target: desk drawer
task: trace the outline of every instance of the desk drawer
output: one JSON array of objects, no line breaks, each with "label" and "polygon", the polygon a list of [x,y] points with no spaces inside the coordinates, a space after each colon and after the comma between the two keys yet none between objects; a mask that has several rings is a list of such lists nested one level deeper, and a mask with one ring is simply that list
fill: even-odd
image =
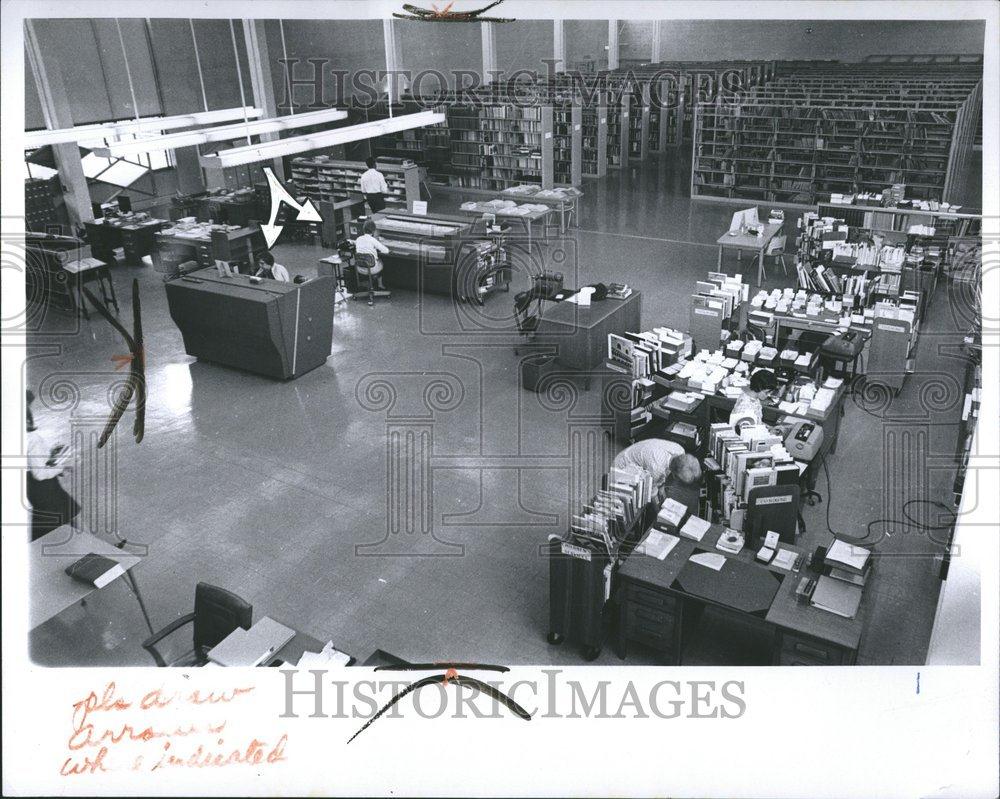
[{"label": "desk drawer", "polygon": [[630,585],[628,590],[629,594],[629,600],[635,604],[658,609],[672,613],[676,612],[676,598],[668,593],[645,588],[634,585]]},{"label": "desk drawer", "polygon": [[646,606],[630,603],[627,609],[626,619],[629,629],[636,629],[641,628],[653,631],[672,630],[676,622],[676,617],[674,613],[651,608]]},{"label": "desk drawer", "polygon": [[833,644],[810,638],[785,632],[782,636],[782,647],[778,665],[811,665],[830,666],[842,665],[848,662],[849,658],[846,650]]}]

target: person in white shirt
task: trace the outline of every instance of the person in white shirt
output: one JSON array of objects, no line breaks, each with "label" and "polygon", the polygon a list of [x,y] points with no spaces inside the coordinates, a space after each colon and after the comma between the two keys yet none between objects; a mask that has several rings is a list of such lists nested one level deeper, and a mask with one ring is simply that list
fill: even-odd
[{"label": "person in white shirt", "polygon": [[283,265],[276,263],[273,256],[269,251],[266,251],[258,257],[258,268],[254,276],[285,282],[290,282],[290,276],[288,271]]},{"label": "person in white shirt", "polygon": [[376,167],[376,160],[373,156],[365,160],[368,168],[361,176],[359,181],[360,189],[373,213],[381,211],[386,207],[385,196],[389,191],[384,176]]},{"label": "person in white shirt", "polygon": [[370,274],[374,282],[373,287],[380,290],[386,290],[380,276],[383,269],[379,254],[389,253],[389,249],[375,235],[377,229],[375,223],[371,220],[366,220],[363,226],[363,233],[355,240],[355,250],[357,254],[371,255],[374,259],[375,265],[370,269],[359,264],[357,268],[358,273],[364,275]]},{"label": "person in white shirt", "polygon": [[26,392],[27,472],[27,498],[31,506],[31,541],[65,524],[75,524],[81,509],[79,504],[62,486],[59,479],[65,469],[64,464],[67,453],[65,446],[53,446],[47,436],[35,426],[31,405],[35,397],[30,389]]},{"label": "person in white shirt", "polygon": [[669,485],[676,483],[684,485],[695,485],[701,480],[701,468],[697,458],[687,454],[680,444],[662,439],[651,438],[634,443],[618,454],[614,462],[614,467],[620,469],[639,468],[648,472],[653,476],[654,484],[658,499],[662,503]]},{"label": "person in white shirt", "polygon": [[762,425],[763,415],[762,399],[768,398],[779,387],[774,372],[762,368],[752,375],[748,385],[744,387],[743,392],[737,399],[731,413],[729,423],[739,432],[741,427],[747,424],[754,425]]}]

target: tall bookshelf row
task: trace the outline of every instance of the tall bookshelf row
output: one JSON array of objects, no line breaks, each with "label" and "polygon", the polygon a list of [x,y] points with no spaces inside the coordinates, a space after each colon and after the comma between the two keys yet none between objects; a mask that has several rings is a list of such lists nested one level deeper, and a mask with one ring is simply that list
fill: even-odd
[{"label": "tall bookshelf row", "polygon": [[[296,188],[315,202],[334,202],[359,193],[359,179],[367,167],[361,162],[337,160],[327,157],[296,157],[291,160],[291,178]],[[417,166],[413,163],[393,163],[384,158],[377,161],[378,168],[383,173],[389,190],[385,198],[387,204],[408,209],[414,200],[420,200],[419,178]]]},{"label": "tall bookshelf row", "polygon": [[697,105],[692,171],[692,197],[705,199],[761,201],[794,205],[814,205],[821,197],[834,193],[878,192],[893,184],[904,184],[907,198],[959,202],[967,177],[964,166],[973,141],[981,99],[981,83],[976,75],[957,72],[922,80],[916,74],[905,76],[871,74],[871,70],[842,69],[840,73],[824,70],[818,75],[786,76],[751,91]]}]

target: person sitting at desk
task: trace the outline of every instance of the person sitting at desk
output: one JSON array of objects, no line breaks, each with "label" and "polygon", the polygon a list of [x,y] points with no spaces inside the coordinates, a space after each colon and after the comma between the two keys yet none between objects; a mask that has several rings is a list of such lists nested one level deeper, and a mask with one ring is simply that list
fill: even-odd
[{"label": "person sitting at desk", "polygon": [[258,268],[254,276],[285,282],[290,282],[290,277],[289,273],[285,267],[275,262],[273,255],[267,250],[258,257]]},{"label": "person sitting at desk", "polygon": [[386,290],[380,276],[383,268],[382,264],[379,258],[379,253],[389,253],[389,249],[376,236],[377,229],[375,223],[371,220],[366,220],[363,226],[363,233],[355,240],[355,248],[356,254],[363,254],[371,256],[374,260],[375,265],[371,269],[358,265],[357,270],[359,274],[371,275],[375,289]]},{"label": "person sitting at desk", "polygon": [[360,189],[373,213],[384,210],[386,203],[384,197],[388,192],[388,187],[383,174],[376,167],[376,160],[373,156],[365,160],[368,168],[359,178]]},{"label": "person sitting at desk", "polygon": [[761,369],[753,373],[747,386],[743,387],[743,393],[737,398],[730,416],[730,424],[739,432],[741,427],[747,424],[756,425],[762,424],[763,418],[763,409],[762,400],[768,397],[779,388],[774,372],[766,369]]},{"label": "person sitting at desk", "polygon": [[662,503],[669,485],[673,484],[688,485],[697,484],[701,478],[701,468],[696,457],[686,454],[682,445],[675,442],[653,438],[634,443],[619,453],[614,462],[614,467],[618,469],[640,468],[652,474],[658,501]]}]

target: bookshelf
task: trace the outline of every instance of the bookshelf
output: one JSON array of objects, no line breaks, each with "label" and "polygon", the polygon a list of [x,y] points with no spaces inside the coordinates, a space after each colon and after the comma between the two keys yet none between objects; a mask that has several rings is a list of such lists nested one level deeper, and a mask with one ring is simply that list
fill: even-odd
[{"label": "bookshelf", "polygon": [[494,192],[522,184],[536,184],[544,188],[552,188],[554,183],[554,135],[552,106],[524,106],[497,103],[454,105],[447,108],[451,153],[451,172],[448,176],[449,186]]},{"label": "bookshelf", "polygon": [[975,75],[959,72],[922,80],[916,75],[883,77],[844,68],[837,72],[788,76],[735,95],[730,101],[701,102],[695,110],[691,196],[698,199],[761,201],[799,207],[813,204],[832,193],[876,192],[892,184],[903,184],[913,200],[960,201],[968,180],[966,165],[981,104],[981,82]]},{"label": "bookshelf", "polygon": [[627,160],[644,160],[648,154],[649,119],[650,115],[649,98],[649,83],[641,83],[633,86],[628,93],[629,108],[628,117]]},{"label": "bookshelf", "polygon": [[54,187],[58,185],[57,177],[47,179],[31,178],[25,180],[25,218],[26,230],[37,232],[45,232],[60,225],[60,219],[56,212]]},{"label": "bookshelf", "polygon": [[[327,201],[334,202],[360,193],[359,179],[367,167],[364,163],[319,157],[296,157],[291,161],[291,178],[297,188],[313,202]],[[419,170],[414,162],[393,163],[386,159],[379,159],[376,166],[384,175],[389,191],[385,198],[388,205],[404,208],[412,207],[412,201],[420,199]]]},{"label": "bookshelf", "polygon": [[607,156],[608,120],[607,97],[606,92],[601,92],[598,97],[597,104],[590,103],[581,108],[582,135],[581,140],[582,151],[581,158],[581,173],[583,177],[601,177],[607,174]]},{"label": "bookshelf", "polygon": [[583,170],[582,165],[582,108],[578,105],[567,102],[553,108],[553,180],[556,185],[577,186],[582,183]]}]

